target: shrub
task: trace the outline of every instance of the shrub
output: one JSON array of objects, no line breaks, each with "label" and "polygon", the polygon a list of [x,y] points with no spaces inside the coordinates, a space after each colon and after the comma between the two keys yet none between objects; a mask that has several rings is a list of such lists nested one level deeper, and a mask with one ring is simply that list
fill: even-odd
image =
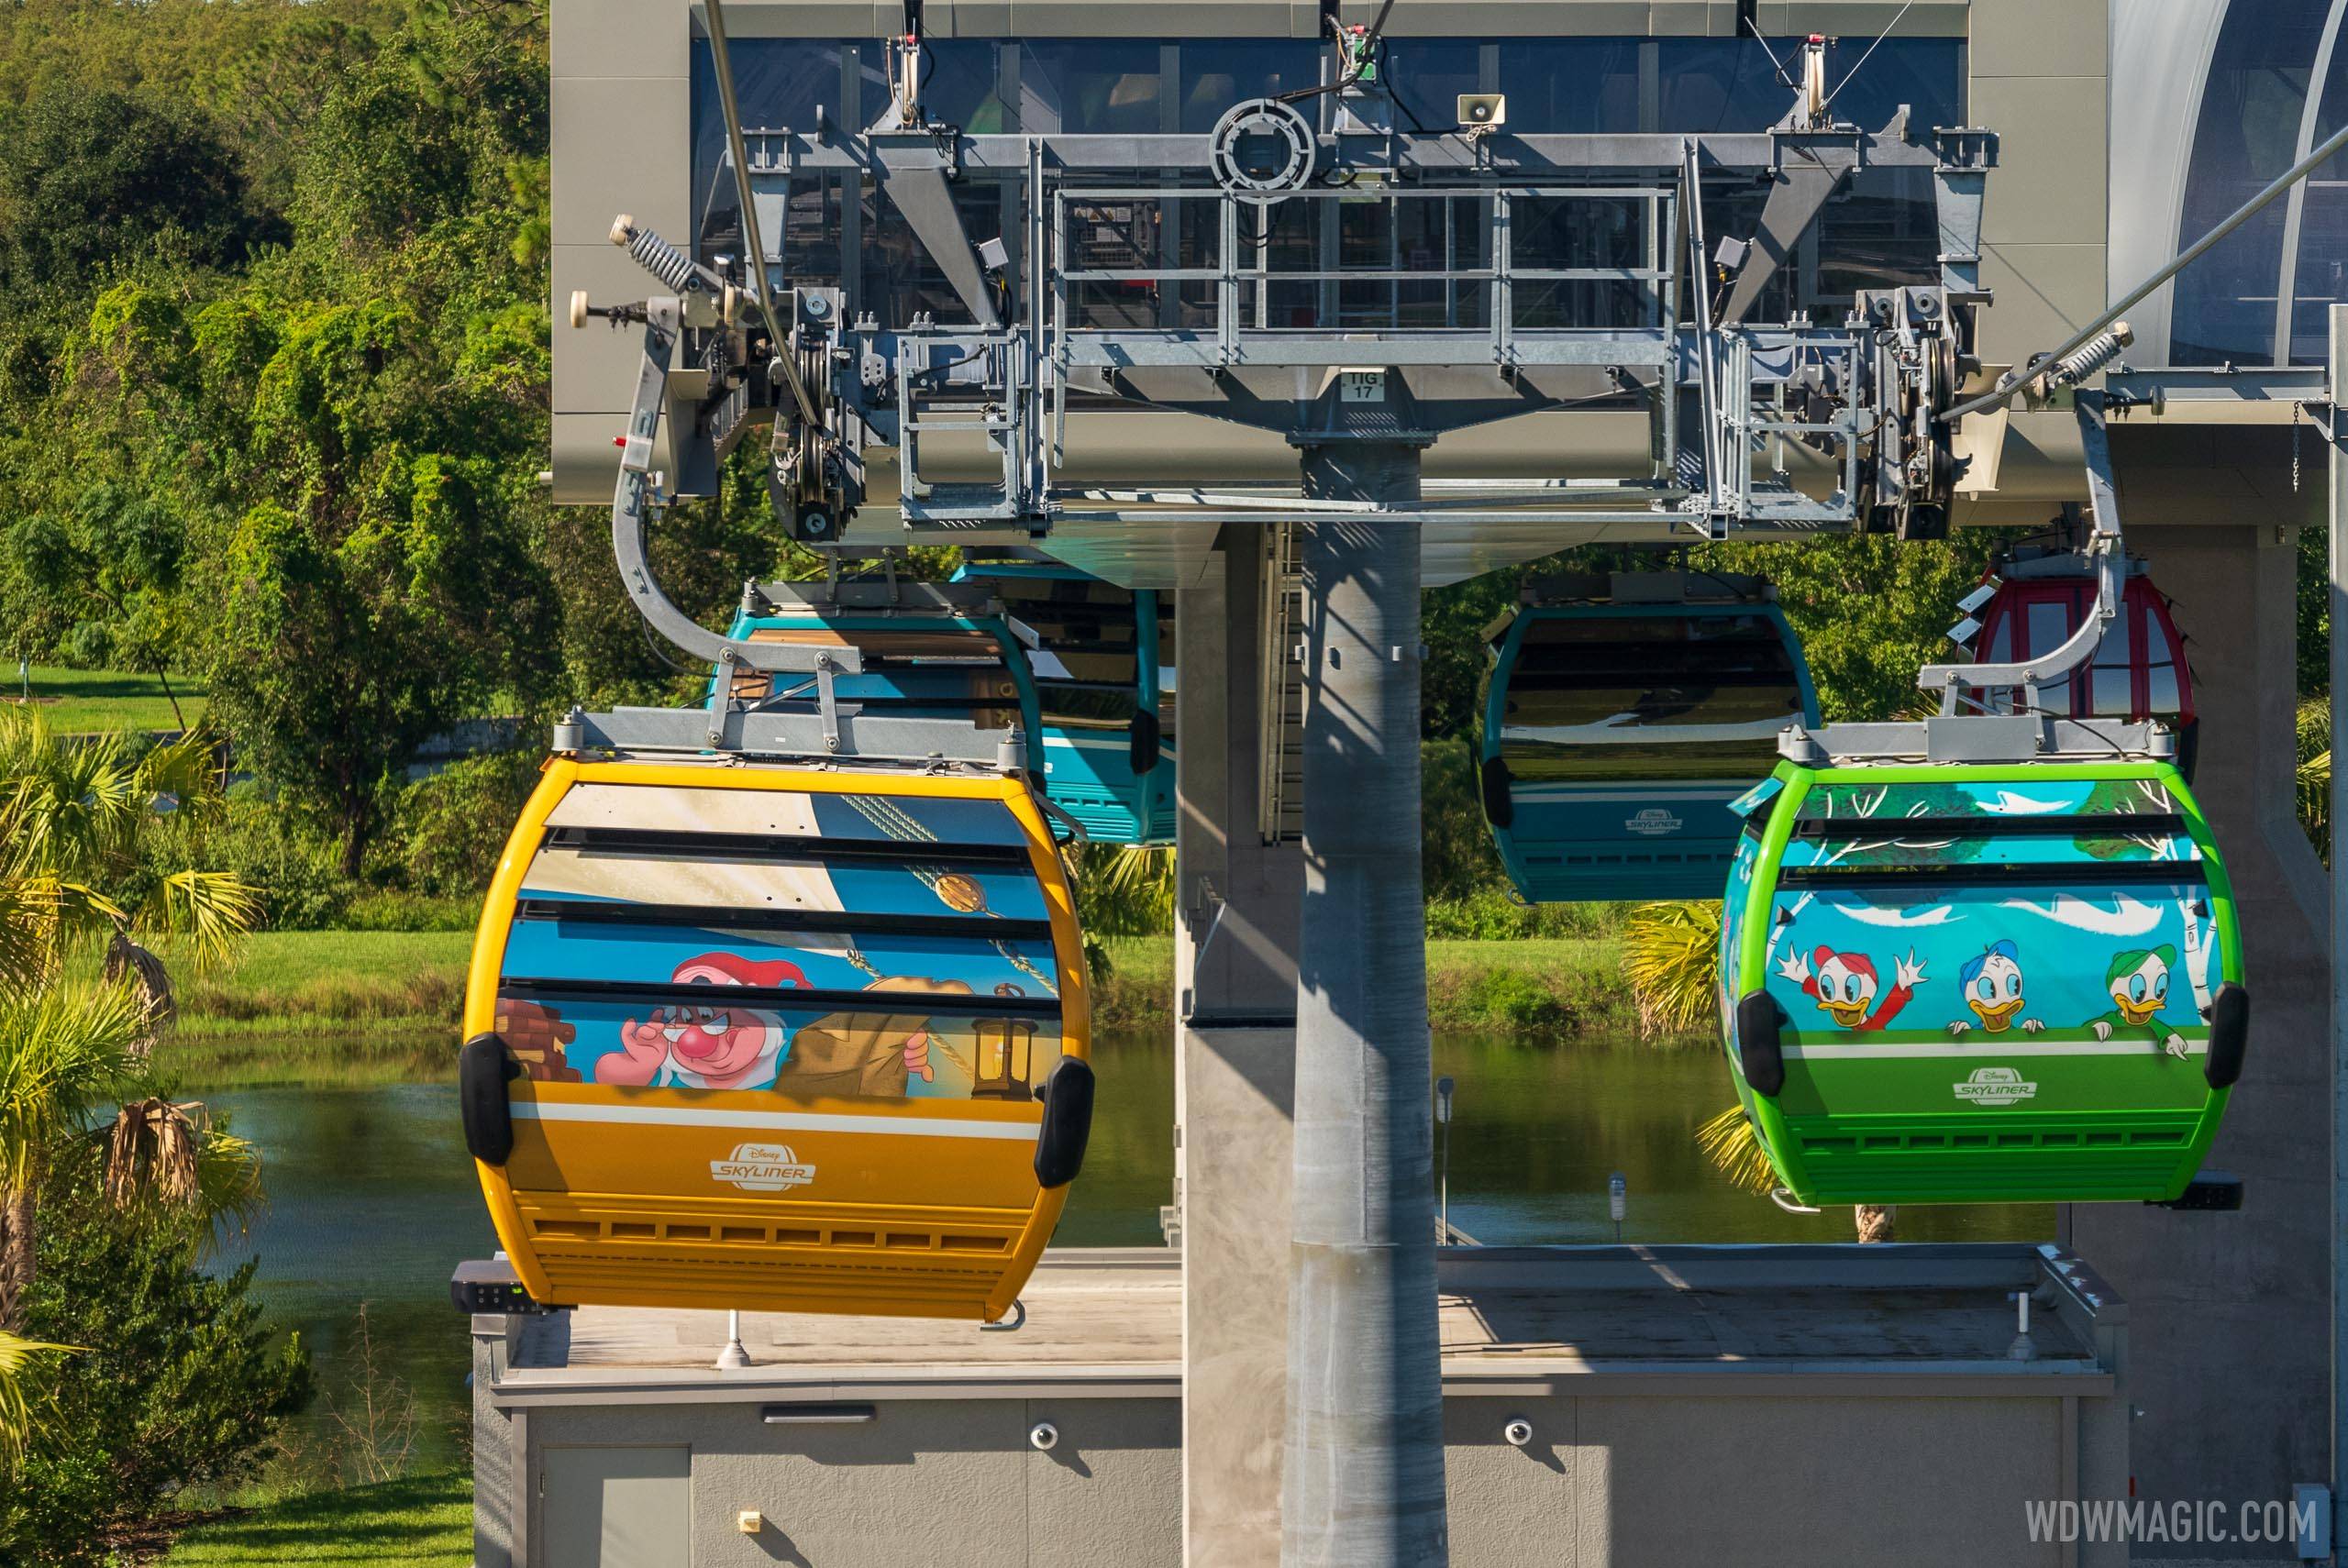
[{"label": "shrub", "polygon": [[296,1336],[278,1345],[251,1294],[253,1264],[214,1277],[199,1267],[210,1220],[159,1206],[118,1210],[100,1192],[98,1149],[84,1143],[56,1160],[43,1196],[39,1274],[29,1295],[28,1328],[34,1337],[85,1348],[60,1362],[50,1381],[51,1401],[9,1486],[0,1487],[0,1562],[58,1568],[108,1562],[115,1541],[147,1520],[186,1487],[248,1480],[273,1452],[277,1430],[312,1395],[308,1355]]},{"label": "shrub", "polygon": [[210,845],[215,859],[260,894],[263,924],[271,930],[326,930],[338,925],[352,890],[340,873],[337,848],[325,835],[255,786],[239,785],[231,790],[227,809],[215,830]]},{"label": "shrub", "polygon": [[[335,929],[357,931],[403,932],[467,931],[474,928],[481,911],[481,889],[441,897],[393,889],[351,892],[342,906]],[[487,867],[482,878],[485,885]]]},{"label": "shrub", "polygon": [[1494,1031],[1527,1034],[1561,1033],[1574,1022],[1571,1011],[1556,989],[1542,977],[1522,969],[1496,966],[1475,974],[1462,999],[1463,1009],[1478,1019],[1481,1027]]},{"label": "shrub", "polygon": [[[395,805],[393,846],[405,887],[425,894],[477,899],[483,889],[526,801],[537,783],[543,754],[532,747],[465,757],[405,788]],[[389,924],[379,929],[434,929]]]}]

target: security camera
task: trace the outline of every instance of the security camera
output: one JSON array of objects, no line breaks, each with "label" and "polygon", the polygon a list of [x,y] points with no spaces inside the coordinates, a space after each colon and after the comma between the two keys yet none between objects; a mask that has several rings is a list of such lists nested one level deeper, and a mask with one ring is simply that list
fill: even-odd
[{"label": "security camera", "polygon": [[1456,98],[1456,116],[1458,125],[1471,136],[1496,130],[1505,123],[1506,114],[1505,94],[1461,94]]}]

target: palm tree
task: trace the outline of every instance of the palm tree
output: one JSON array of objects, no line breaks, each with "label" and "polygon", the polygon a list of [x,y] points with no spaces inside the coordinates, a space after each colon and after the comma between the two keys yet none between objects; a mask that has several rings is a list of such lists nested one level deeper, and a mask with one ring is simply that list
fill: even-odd
[{"label": "palm tree", "polygon": [[[1715,903],[1656,902],[1639,905],[1630,914],[1623,936],[1623,969],[1636,999],[1643,1033],[1681,1033],[1696,1027],[1713,1006],[1719,988],[1720,907]],[[1741,1104],[1733,1104],[1700,1125],[1694,1139],[1713,1165],[1739,1189],[1767,1196],[1777,1186],[1776,1176]],[[1854,1211],[1860,1242],[1887,1242],[1895,1238],[1896,1209],[1865,1204]]]},{"label": "palm tree", "polygon": [[249,1142],[211,1126],[205,1106],[197,1102],[178,1103],[156,1095],[121,1106],[106,1133],[103,1188],[108,1198],[122,1209],[150,1200],[189,1209],[216,1222],[207,1239],[216,1244],[224,1231],[242,1232],[263,1201],[259,1152]]},{"label": "palm tree", "polygon": [[127,731],[60,738],[37,709],[0,709],[0,979],[32,984],[54,970],[70,942],[91,933],[105,939],[108,977],[131,977],[149,1005],[154,1032],[170,1021],[169,972],[146,944],[160,936],[176,940],[199,965],[218,960],[258,917],[255,891],[233,875],[178,863],[192,856],[224,799],[210,742],[197,734],[138,753]]},{"label": "palm tree", "polygon": [[138,1043],[148,1025],[144,1000],[129,987],[70,978],[31,988],[0,989],[0,1332],[22,1330],[25,1293],[32,1282],[37,1235],[36,1197],[50,1149],[57,1140],[80,1127],[82,1115],[94,1103],[130,1089],[142,1077]]},{"label": "palm tree", "polygon": [[1116,935],[1158,934],[1170,930],[1175,900],[1175,855],[1171,846],[1089,845],[1080,852],[1077,867],[1077,898],[1085,928]]},{"label": "palm tree", "polygon": [[[150,942],[175,943],[200,965],[220,958],[258,913],[253,891],[235,876],[188,866],[221,796],[210,745],[196,735],[138,753],[127,733],[61,739],[36,710],[0,711],[0,1331],[20,1328],[37,1241],[36,1195],[52,1141],[82,1129],[94,1106],[146,1087],[146,1060],[172,1016],[170,972]],[[104,980],[72,973],[72,958],[94,938],[105,942]],[[145,1192],[144,1166],[134,1157],[122,1172],[125,1193]]]}]

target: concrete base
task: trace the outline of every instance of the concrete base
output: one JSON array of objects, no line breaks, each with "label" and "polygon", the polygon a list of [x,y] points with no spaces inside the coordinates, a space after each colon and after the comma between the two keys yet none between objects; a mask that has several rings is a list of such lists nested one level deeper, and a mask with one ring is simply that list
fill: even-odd
[{"label": "concrete base", "polygon": [[[1440,1255],[1443,1419],[1453,1561],[1468,1568],[1641,1568],[1696,1562],[1812,1568],[2126,1568],[2125,1546],[2032,1540],[2026,1505],[2126,1496],[2128,1308],[2073,1258],[2022,1244],[1966,1246],[1460,1248]],[[1018,1333],[981,1333],[974,1324],[754,1314],[742,1320],[749,1368],[714,1370],[725,1314],[588,1309],[548,1318],[473,1320],[477,1568],[929,1568],[942,1562],[1064,1568],[1173,1568],[1183,1562],[1184,1453],[1233,1469],[1213,1412],[1193,1408],[1183,1441],[1182,1269],[1168,1251],[1050,1253],[1025,1292],[1029,1321]],[[1277,1521],[1258,1516],[1253,1531],[1226,1516],[1188,1560],[1218,1567],[1278,1554]],[[2033,1290],[2035,1360],[2011,1358],[2016,1289]],[[1235,1322],[1263,1315],[1261,1303],[1226,1302]]]}]

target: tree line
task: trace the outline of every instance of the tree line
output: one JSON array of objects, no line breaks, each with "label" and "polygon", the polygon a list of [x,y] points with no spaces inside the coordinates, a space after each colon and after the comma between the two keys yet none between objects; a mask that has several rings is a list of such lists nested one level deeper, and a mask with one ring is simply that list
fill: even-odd
[{"label": "tree line", "polygon": [[[549,507],[537,480],[547,456],[548,386],[546,29],[544,6],[526,1],[152,0],[138,5],[23,0],[0,15],[0,616],[18,657],[180,676],[209,686],[211,723],[300,822],[330,840],[340,874],[356,878],[390,829],[417,746],[462,719],[491,712],[540,717],[573,699],[656,701],[680,679],[643,642],[624,602],[598,519]],[[715,607],[776,558],[751,509],[727,502],[687,509],[659,540],[663,569],[684,598]]]}]

